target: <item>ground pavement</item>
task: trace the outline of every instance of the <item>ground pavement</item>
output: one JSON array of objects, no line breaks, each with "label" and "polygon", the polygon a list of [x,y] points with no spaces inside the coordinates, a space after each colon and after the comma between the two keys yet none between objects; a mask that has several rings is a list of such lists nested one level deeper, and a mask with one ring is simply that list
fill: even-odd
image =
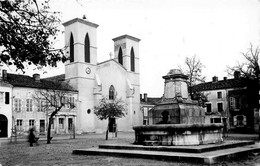
[{"label": "ground pavement", "polygon": [[[122,158],[118,157],[98,156],[72,155],[72,151],[75,149],[95,147],[101,144],[125,143],[129,143],[129,144],[134,142],[134,132],[124,133],[119,132],[117,138],[113,137],[110,133],[109,140],[105,141],[105,134],[90,134],[76,135],[76,139],[72,139],[72,135],[54,135],[53,139],[51,144],[46,144],[46,140],[45,136],[40,136],[39,146],[29,147],[25,137],[18,138],[16,143],[10,143],[10,141],[5,139],[0,139],[0,164],[4,166],[7,165],[17,165],[21,166],[26,165],[69,165],[73,166],[80,165],[110,165],[108,166],[122,165],[131,166],[129,165],[138,166],[144,165],[161,166],[171,165],[175,166],[200,165],[200,164],[186,162],[184,163],[151,160],[145,159]],[[216,165],[225,165],[234,166],[241,165],[260,166],[260,154],[253,154],[247,158],[242,158],[235,161],[231,161],[223,162]],[[249,135],[231,134],[225,139],[244,140],[258,140],[258,135]]]}]

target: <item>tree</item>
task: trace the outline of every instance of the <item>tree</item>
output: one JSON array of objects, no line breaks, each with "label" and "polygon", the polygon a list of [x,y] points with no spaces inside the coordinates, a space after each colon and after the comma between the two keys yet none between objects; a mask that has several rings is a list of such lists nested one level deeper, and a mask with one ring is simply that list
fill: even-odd
[{"label": "tree", "polygon": [[[229,75],[233,75],[235,73],[239,74],[240,80],[242,80],[246,82],[247,89],[246,90],[246,95],[248,108],[246,112],[248,116],[250,116],[253,120],[254,118],[254,109],[259,110],[259,102],[260,96],[259,98],[260,82],[260,61],[259,56],[260,50],[259,46],[254,47],[250,42],[250,47],[248,48],[246,52],[241,53],[244,58],[244,62],[238,62],[237,65],[233,66],[234,67],[227,66],[227,72]],[[247,122],[253,126],[254,126],[254,121],[249,121]],[[259,133],[259,139],[260,137],[260,131]]]},{"label": "tree", "polygon": [[244,54],[243,52],[241,53],[243,56],[245,60],[245,61],[241,63],[237,62],[239,63],[235,66],[231,67],[228,66],[227,69],[228,74],[232,75],[233,73],[237,71],[240,72],[241,76],[245,78],[247,78],[253,80],[259,80],[260,75],[259,60],[260,57],[259,56],[260,49],[258,45],[255,49],[251,43],[250,46],[246,52]]},{"label": "tree", "polygon": [[[196,55],[195,55],[191,57],[186,57],[185,61],[185,65],[184,74],[186,74],[188,76],[188,80],[187,82],[188,86],[188,90],[192,100],[198,100],[200,106],[205,106],[205,102],[208,102],[207,97],[204,93],[199,91],[195,89],[193,89],[193,86],[197,85],[197,84],[205,82],[205,76],[202,76],[202,70],[204,66],[200,60]],[[182,71],[184,70],[182,69],[181,69]]]},{"label": "tree", "polygon": [[48,125],[47,136],[47,144],[51,144],[51,125],[53,121],[53,118],[63,107],[68,106],[72,109],[75,107],[75,102],[73,96],[75,93],[68,83],[63,82],[59,82],[51,81],[53,82],[48,82],[48,88],[41,89],[37,89],[33,97],[39,104],[44,103],[45,110],[46,112],[46,116],[48,116],[48,121],[49,121]]},{"label": "tree", "polygon": [[23,71],[25,62],[29,64],[29,65],[33,64],[37,66],[56,66],[59,61],[65,62],[66,58],[63,54],[62,49],[54,49],[53,40],[55,40],[58,33],[59,32],[58,27],[60,24],[60,20],[58,17],[59,12],[51,12],[49,5],[49,0],[42,1],[42,3],[38,3],[37,0],[5,0],[0,2],[0,63],[3,62],[8,65],[15,65],[17,69],[21,69]]},{"label": "tree", "polygon": [[94,112],[98,119],[103,120],[104,120],[108,119],[108,124],[106,134],[106,140],[108,139],[109,125],[109,119],[113,118],[121,118],[125,116],[126,112],[126,105],[124,101],[120,98],[120,99],[115,98],[114,100],[110,100],[105,97],[103,97],[100,101],[98,106],[95,106],[94,108]]}]

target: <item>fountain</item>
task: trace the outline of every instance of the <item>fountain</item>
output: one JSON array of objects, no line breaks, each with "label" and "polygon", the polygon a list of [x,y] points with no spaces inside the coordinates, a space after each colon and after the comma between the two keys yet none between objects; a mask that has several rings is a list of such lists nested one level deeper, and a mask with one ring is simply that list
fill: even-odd
[{"label": "fountain", "polygon": [[255,141],[223,141],[221,132],[223,125],[221,124],[205,124],[205,114],[203,109],[199,107],[197,102],[190,99],[188,94],[187,83],[187,76],[175,69],[170,71],[167,75],[163,77],[165,80],[165,87],[164,94],[162,98],[151,111],[149,115],[149,120],[151,125],[132,127],[135,131],[135,144],[112,144],[106,143],[97,147],[94,147],[86,149],[79,149],[73,150],[73,154],[97,155],[116,156],[136,158],[145,158],[162,160],[179,161],[202,163],[208,164],[212,164],[231,159],[249,155],[251,153],[260,152],[260,145],[253,142]]},{"label": "fountain", "polygon": [[164,94],[162,98],[150,112],[149,117],[150,125],[136,126],[132,128],[135,130],[135,144],[142,145],[148,145],[152,146],[157,145],[169,146],[180,145],[198,145],[214,143],[219,143],[223,141],[222,132],[223,124],[205,124],[205,114],[204,109],[199,106],[197,101],[194,101],[190,99],[187,86],[187,81],[188,77],[181,72],[179,69],[174,69],[169,71],[167,75],[162,77],[165,79]]}]

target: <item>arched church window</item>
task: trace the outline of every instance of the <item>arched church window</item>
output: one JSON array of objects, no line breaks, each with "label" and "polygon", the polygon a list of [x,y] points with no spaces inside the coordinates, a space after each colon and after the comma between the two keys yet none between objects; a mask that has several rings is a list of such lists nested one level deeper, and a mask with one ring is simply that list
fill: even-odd
[{"label": "arched church window", "polygon": [[115,98],[115,89],[113,85],[111,85],[109,89],[109,100],[114,100]]},{"label": "arched church window", "polygon": [[121,46],[119,49],[118,57],[118,61],[122,66],[123,64],[123,56]]},{"label": "arched church window", "polygon": [[131,58],[131,71],[133,71],[134,73],[135,69],[135,56],[133,46],[131,49],[131,54],[130,52],[131,56],[130,54]]},{"label": "arched church window", "polygon": [[73,35],[71,32],[70,41],[70,62],[74,62],[74,42]]},{"label": "arched church window", "polygon": [[90,62],[90,43],[88,34],[86,34],[85,39],[85,44],[84,42],[85,50],[85,62],[91,63]]}]

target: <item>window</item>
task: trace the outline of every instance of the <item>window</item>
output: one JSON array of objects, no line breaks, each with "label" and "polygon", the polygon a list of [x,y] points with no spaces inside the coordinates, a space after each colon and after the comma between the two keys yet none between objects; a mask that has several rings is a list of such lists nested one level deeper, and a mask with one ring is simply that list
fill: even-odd
[{"label": "window", "polygon": [[223,103],[217,103],[218,111],[218,112],[222,112],[223,110]]},{"label": "window", "polygon": [[91,63],[90,62],[90,43],[88,34],[86,34],[85,39],[85,46],[84,44],[85,48],[85,62]]},{"label": "window", "polygon": [[14,101],[14,111],[19,112],[21,112],[21,99],[19,99],[15,98]]},{"label": "window", "polygon": [[26,108],[27,112],[32,112],[32,107],[33,103],[32,105],[32,99],[26,99]]},{"label": "window", "polygon": [[131,50],[131,54],[130,52],[131,56],[131,71],[135,72],[135,56],[134,51],[132,46]]},{"label": "window", "polygon": [[70,62],[74,62],[74,41],[72,33],[71,32],[70,41]]},{"label": "window", "polygon": [[118,57],[118,61],[122,66],[123,64],[123,56],[121,46],[119,49]]},{"label": "window", "polygon": [[222,92],[217,92],[217,98],[220,99],[222,98]]},{"label": "window", "polygon": [[35,123],[35,120],[29,120],[29,126],[30,128],[34,127]]},{"label": "window", "polygon": [[71,97],[69,98],[70,102],[70,107],[71,109],[74,108],[75,104],[75,100],[74,97]]},{"label": "window", "polygon": [[235,97],[230,97],[230,109],[234,110],[238,110],[240,106],[239,103],[239,98]]},{"label": "window", "polygon": [[40,99],[37,103],[37,111],[40,112],[44,112],[45,106],[45,101],[41,100]]},{"label": "window", "polygon": [[10,103],[9,100],[10,102],[9,97],[10,97],[9,92],[5,92],[5,104],[9,104]]},{"label": "window", "polygon": [[16,129],[19,131],[23,130],[22,129],[22,120],[21,119],[17,119],[16,124]]},{"label": "window", "polygon": [[144,116],[148,116],[148,111],[147,107],[144,107]]},{"label": "window", "polygon": [[3,104],[4,102],[4,92],[0,92],[0,104]]},{"label": "window", "polygon": [[109,100],[114,100],[114,97],[115,89],[113,85],[111,85],[109,89]]},{"label": "window", "polygon": [[206,112],[211,112],[211,103],[207,103],[206,106],[206,110],[207,108]]},{"label": "window", "polygon": [[59,129],[64,129],[64,118],[59,118]]}]

